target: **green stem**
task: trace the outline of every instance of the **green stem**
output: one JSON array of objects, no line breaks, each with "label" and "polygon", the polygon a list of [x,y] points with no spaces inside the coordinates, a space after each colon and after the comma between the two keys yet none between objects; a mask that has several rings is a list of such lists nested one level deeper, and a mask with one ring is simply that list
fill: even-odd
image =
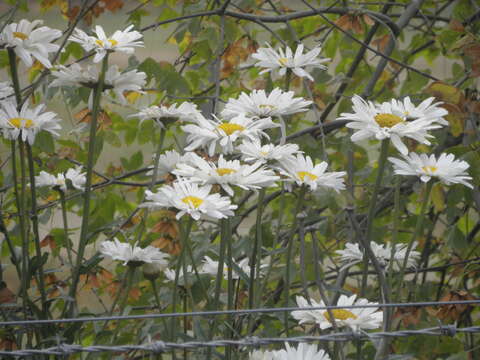
[{"label": "green stem", "polygon": [[[187,276],[185,256],[187,247],[185,244],[190,234],[193,224],[193,219],[189,215],[186,225],[180,227],[181,233],[181,237],[182,249],[177,263],[175,277],[175,283],[173,291],[172,304],[172,312],[176,312],[178,293],[177,295],[177,290],[179,287],[180,270],[182,268],[184,285],[185,289],[187,289]],[[177,319],[172,317],[171,322],[171,326],[172,332],[171,337],[172,341],[176,341],[177,325]],[[173,356],[175,357],[175,352],[173,352]]]},{"label": "green stem", "polygon": [[[224,241],[227,247],[227,292],[227,310],[233,310],[234,291],[233,268],[233,260],[231,232],[231,225],[230,218],[225,218],[227,219],[222,219],[222,226],[224,227],[224,231],[222,233],[224,237]],[[229,329],[228,333],[227,338],[232,339],[233,335],[234,324],[233,320],[233,316],[229,314],[227,317],[227,322]],[[232,356],[232,347],[227,345],[226,352],[226,359],[230,360]]]},{"label": "green stem", "polygon": [[433,185],[433,181],[429,181],[426,185],[419,216],[418,216],[414,232],[406,250],[405,257],[398,276],[398,282],[396,296],[397,294],[397,300],[401,300],[401,290],[403,283],[403,278],[405,274],[406,269],[409,255],[417,238],[423,233],[423,225],[426,213],[428,208],[429,208],[430,196]]},{"label": "green stem", "polygon": [[[133,281],[135,273],[137,266],[128,265],[127,270],[125,284],[123,294],[125,295],[120,299],[122,299],[119,306],[119,315],[123,315],[124,313],[124,309],[126,305],[128,300],[129,294]],[[111,313],[113,313],[114,309],[112,306]]]},{"label": "green stem", "polygon": [[[281,231],[281,227],[283,223],[283,219],[284,211],[279,211],[277,218],[276,231],[275,237],[274,237],[272,245],[272,249],[276,249],[280,238]],[[272,272],[274,260],[274,256],[271,256],[270,259],[267,270],[263,279],[262,283],[260,287],[260,294],[265,293],[268,283],[268,281]],[[279,209],[284,209],[285,207],[286,198],[285,193],[284,184],[282,184],[282,190],[279,201]],[[258,300],[262,299],[260,296]]]},{"label": "green stem", "polygon": [[[155,154],[152,178],[150,183],[148,187],[149,190],[152,190],[156,183],[158,176],[159,161],[163,145],[166,132],[165,128],[160,128],[160,135]],[[146,220],[150,211],[147,207],[144,211],[141,221],[138,227],[138,231],[136,237],[136,242],[139,242],[141,239],[146,227]]]},{"label": "green stem", "polygon": [[[390,141],[388,138],[382,141],[377,174],[375,185],[370,203],[367,220],[367,228],[365,237],[360,236],[364,252],[364,270],[362,282],[362,295],[366,289],[366,283],[368,271],[368,263],[371,262],[377,274],[380,285],[382,297],[382,301],[385,305],[390,302],[390,289],[389,284],[384,274],[384,270],[377,259],[371,247],[373,225],[375,216],[377,198],[380,191],[386,163]],[[388,353],[388,347],[389,339],[381,339],[378,346],[375,357],[375,360],[383,359]],[[383,332],[390,327],[390,310],[386,308],[384,311]]]},{"label": "green stem", "polygon": [[[287,248],[286,267],[285,276],[285,287],[284,291],[285,295],[285,302],[284,306],[287,307],[289,306],[289,297],[291,280],[290,277],[292,257],[294,238],[298,221],[298,216],[303,206],[305,196],[307,189],[307,185],[302,185],[299,192],[295,211],[293,215],[294,216],[292,225],[287,239],[288,243]],[[286,336],[289,337],[288,315],[290,315],[286,311],[284,316]]]},{"label": "green stem", "polygon": [[102,64],[102,68],[99,77],[96,89],[95,89],[90,129],[88,149],[88,155],[86,169],[86,181],[84,194],[83,213],[76,263],[73,270],[72,281],[69,294],[70,298],[72,299],[68,311],[70,316],[74,316],[76,305],[76,292],[80,276],[80,272],[85,250],[88,240],[89,228],[90,202],[92,185],[93,169],[95,159],[94,152],[95,154],[96,135],[98,115],[100,111],[100,102],[104,84],[106,72],[108,68],[108,52],[103,59]]},{"label": "green stem", "polygon": [[15,98],[17,103],[17,107],[19,107],[22,102],[21,89],[20,87],[18,74],[16,62],[16,55],[13,48],[9,47],[7,49],[9,61],[10,70],[11,74],[12,82],[14,90]]},{"label": "green stem", "polygon": [[[127,271],[125,277],[125,286],[121,289],[120,293],[124,294],[120,303],[119,310],[120,310],[119,314],[120,316],[124,315],[124,311],[129,297],[129,293],[132,285],[137,265],[127,265]],[[113,335],[111,338],[112,339],[111,343],[113,344],[115,341],[121,328],[120,323],[115,328]],[[115,304],[112,307],[110,312],[113,313]]]},{"label": "green stem", "polygon": [[165,137],[166,133],[166,129],[162,128],[160,130],[159,142],[158,142],[154,160],[154,164],[152,176],[152,180],[149,186],[149,190],[151,190],[155,185],[158,178],[158,175],[159,161],[162,150]]},{"label": "green stem", "polygon": [[64,231],[65,241],[67,253],[67,255],[71,269],[71,272],[73,269],[72,246],[69,236],[68,229],[69,229],[68,225],[67,208],[65,194],[63,190],[59,189],[58,188],[58,192],[60,196],[61,207],[62,211],[62,215]]},{"label": "green stem", "polygon": [[[25,318],[27,316],[28,302],[29,304],[28,295],[29,280],[27,277],[28,274],[29,258],[27,228],[26,206],[24,206],[25,194],[24,179],[25,181],[24,166],[24,158],[21,154],[21,191],[19,191],[19,184],[17,174],[16,153],[15,148],[16,142],[12,139],[11,144],[12,175],[14,183],[14,191],[17,208],[19,215],[20,235],[22,243],[22,264],[21,288],[23,309]],[[16,61],[16,55],[13,48],[8,47],[7,49],[10,71],[18,111],[18,106],[22,103],[22,99]],[[20,143],[19,147],[22,155],[23,152],[23,148]]]},{"label": "green stem", "polygon": [[378,162],[378,166],[377,175],[375,183],[374,188],[370,201],[370,205],[368,210],[367,219],[367,227],[364,239],[364,257],[363,261],[364,267],[364,271],[362,281],[361,295],[363,296],[366,290],[368,271],[368,254],[369,250],[371,251],[370,243],[371,241],[373,226],[375,215],[377,199],[378,195],[380,191],[385,168],[390,140],[388,139],[384,139],[381,144],[380,156]]},{"label": "green stem", "polygon": [[[28,143],[25,143],[27,151],[28,163],[30,180],[31,204],[31,209],[32,213],[31,215],[32,225],[34,236],[34,242],[35,246],[36,256],[39,262],[38,270],[39,290],[41,295],[42,303],[42,307],[43,317],[46,318],[48,317],[48,306],[46,293],[44,279],[44,273],[42,255],[40,241],[38,218],[37,209],[36,194],[35,175],[35,171],[33,159],[33,155],[31,147]],[[20,142],[20,146],[22,145]]]},{"label": "green stem", "polygon": [[10,252],[12,262],[15,266],[18,278],[21,279],[22,277],[22,271],[20,265],[20,261],[21,261],[16,255],[15,251],[15,247],[10,237],[5,224],[2,210],[0,208],[0,231],[4,236],[5,239],[7,243],[7,246]]},{"label": "green stem", "polygon": [[22,140],[21,142],[20,140],[19,145],[20,153],[19,151],[20,159],[20,193],[19,191],[20,199],[19,201],[20,205],[20,216],[22,240],[22,257],[23,289],[25,292],[25,302],[28,298],[28,294],[26,293],[29,287],[30,280],[28,274],[29,276],[29,253],[28,224],[26,198],[26,174],[25,153]]},{"label": "green stem", "polygon": [[256,278],[260,278],[261,251],[262,245],[262,225],[263,203],[266,192],[264,188],[259,191],[256,219],[255,237],[250,262],[249,294],[249,309],[255,308],[257,301],[256,297],[258,288]]},{"label": "green stem", "polygon": [[391,251],[389,264],[388,269],[388,280],[390,285],[392,283],[395,247],[398,242],[398,237],[400,225],[400,219],[401,215],[400,210],[401,181],[401,176],[397,176],[395,183],[394,198],[393,221],[393,227],[391,245]]},{"label": "green stem", "polygon": [[158,290],[156,285],[156,281],[154,279],[150,279],[151,287],[152,285],[152,290],[154,293],[154,295],[158,311],[161,311],[161,304],[160,299],[158,295]]},{"label": "green stem", "polygon": [[[219,305],[221,286],[223,279],[223,270],[225,262],[226,247],[224,231],[225,233],[224,218],[220,222],[220,241],[219,256],[218,267],[216,276],[214,293],[213,306],[213,310],[220,310]],[[217,317],[214,317],[210,325],[209,332],[209,340],[213,339],[217,326]],[[211,354],[212,350],[210,347],[207,351],[207,358],[211,359],[212,355]]]}]

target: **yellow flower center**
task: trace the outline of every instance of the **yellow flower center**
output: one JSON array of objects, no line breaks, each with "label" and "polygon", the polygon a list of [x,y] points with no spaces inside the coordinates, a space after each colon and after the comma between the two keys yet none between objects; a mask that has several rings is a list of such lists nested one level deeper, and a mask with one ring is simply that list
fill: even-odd
[{"label": "yellow flower center", "polygon": [[246,128],[238,124],[230,123],[223,123],[219,125],[218,128],[224,131],[228,136],[233,134],[233,133],[237,131],[242,131]]},{"label": "yellow flower center", "polygon": [[305,177],[306,177],[313,181],[317,179],[319,177],[309,172],[305,171],[298,171],[297,174],[301,181],[305,181]]},{"label": "yellow flower center", "polygon": [[182,203],[183,202],[186,204],[193,206],[194,208],[198,208],[204,201],[203,199],[193,196],[187,196],[182,199]]},{"label": "yellow flower center", "polygon": [[[331,312],[334,318],[338,320],[357,319],[357,316],[350,311],[343,309],[332,309]],[[328,311],[327,311],[323,314],[327,321],[332,322],[331,318],[330,320],[330,315]]]},{"label": "yellow flower center", "polygon": [[236,170],[235,169],[227,168],[219,168],[217,169],[216,170],[217,174],[221,176],[228,175],[236,172]]},{"label": "yellow flower center", "polygon": [[260,151],[260,153],[262,156],[266,156],[270,153],[267,151]]},{"label": "yellow flower center", "polygon": [[435,166],[423,166],[422,169],[425,173],[432,173],[436,172],[438,168]]},{"label": "yellow flower center", "polygon": [[271,110],[277,108],[273,105],[267,104],[261,104],[260,103],[259,108],[263,109],[267,109]]},{"label": "yellow flower center", "polygon": [[283,58],[279,58],[278,60],[281,65],[286,67],[288,62],[288,59],[284,57]]},{"label": "yellow flower center", "polygon": [[382,114],[378,114],[374,117],[377,124],[381,127],[386,127],[390,128],[394,126],[399,123],[404,122],[404,120],[400,117],[396,115],[384,113]]},{"label": "yellow flower center", "polygon": [[12,118],[9,120],[10,124],[17,128],[29,128],[33,126],[33,121],[29,119],[18,117],[20,118]]},{"label": "yellow flower center", "polygon": [[13,36],[20,39],[24,40],[28,39],[28,35],[22,32],[13,32]]},{"label": "yellow flower center", "polygon": [[[107,41],[113,46],[117,45],[118,43],[119,42],[113,39],[108,39]],[[104,42],[101,40],[97,39],[96,41],[95,39],[95,43],[100,46],[103,47],[105,46]]]}]

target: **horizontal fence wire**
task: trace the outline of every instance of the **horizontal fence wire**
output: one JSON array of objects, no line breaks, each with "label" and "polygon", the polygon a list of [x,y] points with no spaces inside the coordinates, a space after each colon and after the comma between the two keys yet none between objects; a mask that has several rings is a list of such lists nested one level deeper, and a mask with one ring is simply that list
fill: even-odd
[{"label": "horizontal fence wire", "polygon": [[347,309],[368,308],[425,307],[439,306],[462,305],[480,305],[480,299],[477,300],[441,301],[419,302],[395,303],[380,304],[374,303],[359,305],[342,305],[322,306],[300,307],[285,307],[267,308],[249,309],[231,310],[203,311],[179,313],[157,313],[133,315],[102,316],[94,317],[65,318],[59,319],[31,320],[0,321],[0,326],[27,326],[47,324],[70,323],[89,322],[110,321],[132,320],[165,318],[188,317],[205,317],[227,315],[243,315],[263,313],[321,310]]},{"label": "horizontal fence wire", "polygon": [[384,338],[390,338],[416,336],[424,335],[429,336],[454,336],[458,333],[480,333],[480,326],[457,328],[454,326],[440,326],[438,327],[428,328],[413,330],[407,330],[387,332],[360,333],[348,332],[341,332],[315,336],[287,337],[268,338],[248,337],[237,340],[194,341],[181,343],[177,343],[158,341],[137,345],[113,345],[107,346],[103,345],[87,346],[72,344],[61,344],[57,346],[43,349],[31,349],[8,351],[0,351],[0,355],[11,357],[42,355],[70,355],[76,353],[92,353],[109,352],[122,353],[134,351],[141,351],[159,354],[174,350],[193,350],[201,348],[214,348],[231,346],[254,347],[287,342],[292,343],[315,342],[344,342],[354,340],[370,340]]}]

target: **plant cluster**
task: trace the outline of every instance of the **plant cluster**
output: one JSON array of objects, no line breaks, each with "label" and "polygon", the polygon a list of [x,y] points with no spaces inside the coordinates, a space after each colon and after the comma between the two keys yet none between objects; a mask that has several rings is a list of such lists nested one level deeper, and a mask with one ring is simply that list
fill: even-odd
[{"label": "plant cluster", "polygon": [[[65,32],[45,26],[42,20],[16,20],[19,11],[34,5],[20,2],[4,14],[0,35],[0,63],[10,79],[0,83],[0,131],[6,154],[1,173],[0,250],[0,300],[2,320],[71,318],[89,315],[118,315],[298,306],[292,313],[252,313],[247,316],[192,317],[95,324],[47,324],[33,328],[8,326],[0,331],[1,349],[45,348],[61,342],[85,345],[139,343],[157,340],[176,342],[249,337],[285,337],[346,332],[360,335],[376,330],[388,331],[454,323],[467,326],[478,323],[478,313],[469,305],[422,308],[384,307],[380,304],[420,301],[474,300],[479,284],[478,249],[480,194],[478,110],[480,101],[469,92],[479,74],[477,62],[469,56],[480,48],[477,17],[468,13],[469,1],[403,1],[373,4],[351,1],[320,8],[316,1],[303,1],[299,11],[275,1],[141,1],[129,13],[128,25],[111,33],[91,21],[106,10],[116,12],[127,3],[103,0],[61,10],[70,23]],[[424,359],[477,359],[479,340],[466,334],[443,342],[437,338],[361,340],[346,343],[290,344],[255,349],[236,347],[171,353],[167,358],[300,360],[413,358]],[[144,39],[145,32],[169,22],[179,24],[169,38],[181,55],[175,65],[138,56],[141,50],[153,46]],[[413,49],[433,63],[437,57],[453,58],[453,79],[436,79],[430,71],[410,66]],[[76,123],[73,127],[51,110],[59,97]],[[155,26],[140,27],[148,9],[163,11]],[[421,46],[424,34],[437,36],[433,42]],[[462,50],[461,55],[449,55],[442,47]],[[447,9],[453,14],[446,25],[441,13]],[[56,8],[51,2],[41,1],[42,8]],[[145,358],[133,352],[121,358]],[[369,59],[366,50],[374,52],[379,59]],[[270,28],[270,22],[283,24],[277,29]],[[317,309],[336,304],[336,309]],[[395,17],[396,6],[404,12]]]}]

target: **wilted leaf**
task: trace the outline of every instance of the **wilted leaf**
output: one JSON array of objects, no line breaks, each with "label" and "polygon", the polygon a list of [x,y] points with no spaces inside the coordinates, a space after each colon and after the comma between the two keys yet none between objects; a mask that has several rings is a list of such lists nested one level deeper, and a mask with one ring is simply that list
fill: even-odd
[{"label": "wilted leaf", "polygon": [[387,34],[384,35],[379,37],[373,41],[372,40],[372,45],[373,45],[377,46],[377,50],[383,52],[385,49],[390,39],[390,36]]},{"label": "wilted leaf", "polygon": [[110,11],[113,12],[122,8],[124,4],[123,1],[124,0],[100,0],[105,4],[105,8]]},{"label": "wilted leaf", "polygon": [[463,100],[463,95],[460,89],[448,84],[438,81],[432,83],[426,88],[426,92],[431,95],[442,101],[454,104],[460,104]]},{"label": "wilted leaf", "polygon": [[[429,313],[433,316],[443,321],[457,321],[464,313],[473,309],[472,305],[464,304],[454,304],[450,305],[445,305],[434,308],[429,309]],[[477,298],[471,295],[467,292],[463,290],[459,291],[451,291],[444,296],[439,300],[442,302],[457,301],[476,300]]]},{"label": "wilted leaf", "polygon": [[16,297],[14,293],[8,288],[6,283],[2,281],[0,283],[0,304],[11,304],[16,302]]},{"label": "wilted leaf", "polygon": [[40,246],[43,247],[49,246],[51,250],[53,250],[57,247],[56,246],[55,240],[53,236],[49,234],[50,235],[45,236],[43,240],[42,241],[41,239]]},{"label": "wilted leaf", "polygon": [[172,255],[179,255],[181,251],[182,247],[179,241],[177,241],[168,237],[162,237],[155,240],[151,243],[151,246],[153,246],[163,250],[164,251]]},{"label": "wilted leaf", "polygon": [[456,137],[462,134],[464,130],[465,115],[457,105],[449,103],[444,103],[442,106],[448,111],[448,115],[445,116],[445,119],[449,122],[451,134]]},{"label": "wilted leaf", "polygon": [[410,325],[416,325],[420,322],[421,316],[421,308],[419,307],[401,307],[396,310],[396,311],[393,316],[394,319],[397,319],[401,321],[403,326],[407,327]]},{"label": "wilted leaf", "polygon": [[440,212],[444,210],[445,208],[445,198],[442,185],[439,183],[433,184],[431,196],[435,211]]}]

